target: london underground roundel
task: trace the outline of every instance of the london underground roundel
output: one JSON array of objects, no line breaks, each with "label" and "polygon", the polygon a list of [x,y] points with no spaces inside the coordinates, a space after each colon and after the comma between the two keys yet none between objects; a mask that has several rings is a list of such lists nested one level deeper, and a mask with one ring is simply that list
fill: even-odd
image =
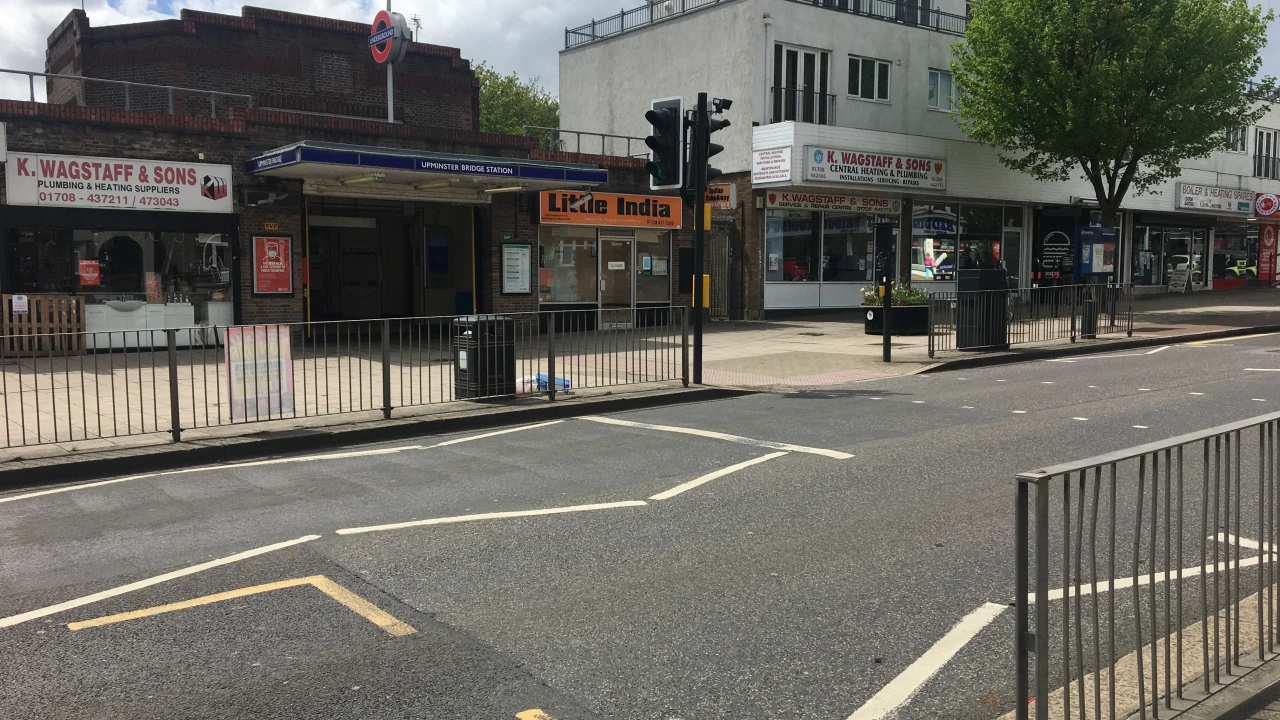
[{"label": "london underground roundel", "polygon": [[1276,214],[1280,209],[1280,199],[1275,194],[1269,193],[1257,193],[1255,199],[1255,211],[1258,216],[1270,217]]},{"label": "london underground roundel", "polygon": [[371,27],[369,45],[373,57],[379,64],[396,63],[403,58],[408,48],[409,36],[406,21],[402,14],[381,10],[376,14]]}]

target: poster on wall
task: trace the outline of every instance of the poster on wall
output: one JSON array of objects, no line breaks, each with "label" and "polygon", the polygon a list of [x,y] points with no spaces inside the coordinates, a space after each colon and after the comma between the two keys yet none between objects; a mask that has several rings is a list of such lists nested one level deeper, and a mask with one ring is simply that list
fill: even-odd
[{"label": "poster on wall", "polygon": [[231,194],[232,166],[207,164],[105,157],[11,153],[5,165],[7,203],[13,205],[219,213],[234,213]]},{"label": "poster on wall", "polygon": [[767,183],[790,182],[792,178],[792,148],[789,146],[778,148],[752,151],[752,184],[757,185]]},{"label": "poster on wall", "polygon": [[101,277],[99,260],[79,260],[79,283],[81,287],[96,286],[100,286],[100,281]]},{"label": "poster on wall", "polygon": [[263,295],[293,295],[292,272],[291,236],[254,236],[253,241],[253,293]]},{"label": "poster on wall", "polygon": [[1260,250],[1259,255],[1258,278],[1265,282],[1271,282],[1276,279],[1277,261],[1277,224],[1265,224],[1260,227]]},{"label": "poster on wall", "polygon": [[1082,226],[1076,228],[1077,246],[1079,250],[1079,275],[1112,275],[1115,271],[1118,246],[1118,231],[1114,228]]},{"label": "poster on wall", "polygon": [[528,294],[532,293],[531,282],[531,246],[527,244],[503,244],[502,249],[502,294]]},{"label": "poster on wall", "polygon": [[225,330],[224,358],[227,369],[227,383],[232,422],[240,422],[273,419],[291,416],[295,413],[290,328],[284,324],[259,326],[230,327]]}]

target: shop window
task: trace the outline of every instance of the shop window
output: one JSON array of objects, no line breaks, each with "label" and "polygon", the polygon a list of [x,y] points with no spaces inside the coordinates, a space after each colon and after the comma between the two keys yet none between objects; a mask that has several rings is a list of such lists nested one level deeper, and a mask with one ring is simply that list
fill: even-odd
[{"label": "shop window", "polygon": [[1003,211],[1002,207],[970,205],[964,205],[960,217],[959,254],[958,263],[960,269],[986,269],[999,267],[1002,259],[1002,221]]},{"label": "shop window", "polygon": [[877,217],[870,215],[843,215],[827,213],[823,221],[823,239],[822,280],[832,282],[865,282],[871,279],[874,269],[874,223]]},{"label": "shop window", "polygon": [[766,226],[766,281],[819,281],[820,261],[820,223],[821,213],[801,211],[769,211]]},{"label": "shop window", "polygon": [[58,229],[37,229],[23,228],[9,233],[5,243],[5,251],[8,274],[2,287],[6,293],[71,293],[74,286],[74,259],[69,239],[65,238],[65,232]]},{"label": "shop window", "polygon": [[1258,278],[1259,226],[1240,223],[1220,223],[1215,230],[1212,274],[1215,279],[1226,280],[1253,280]]},{"label": "shop window", "polygon": [[928,107],[948,112],[954,111],[958,105],[958,92],[953,80],[952,72],[940,70],[929,70],[929,84]]},{"label": "shop window", "polygon": [[154,274],[159,279],[165,302],[195,302],[228,300],[230,296],[230,280],[228,244],[219,234],[175,233],[158,233],[153,252]]},{"label": "shop window", "polygon": [[890,98],[890,65],[887,61],[849,56],[849,70],[848,93],[851,97],[856,97],[861,99],[888,102]]},{"label": "shop window", "polygon": [[[96,233],[107,237],[97,248],[93,255],[99,263],[100,281],[99,292],[118,294],[145,295],[146,289],[144,282],[144,254],[142,245],[130,234]],[[150,233],[133,233],[132,235],[150,235]]]},{"label": "shop window", "polygon": [[671,298],[671,233],[667,231],[637,230],[635,238],[637,276],[636,281],[636,302],[669,302]]},{"label": "shop window", "polygon": [[957,261],[956,253],[957,239],[957,205],[918,203],[913,206],[912,233],[912,276],[914,280],[953,280]]},{"label": "shop window", "polygon": [[539,291],[540,301],[546,303],[595,303],[597,299],[597,273],[598,269],[596,232],[594,228],[542,226],[540,230],[539,247]]}]

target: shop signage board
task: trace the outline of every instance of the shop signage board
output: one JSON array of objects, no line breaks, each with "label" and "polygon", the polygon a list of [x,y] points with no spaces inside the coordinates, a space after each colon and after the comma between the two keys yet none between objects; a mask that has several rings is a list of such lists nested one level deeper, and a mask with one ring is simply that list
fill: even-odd
[{"label": "shop signage board", "polygon": [[805,180],[819,182],[933,190],[944,190],[946,186],[945,177],[946,161],[918,156],[840,149],[816,146],[805,146]]},{"label": "shop signage board", "polygon": [[10,153],[5,169],[8,205],[221,213],[233,213],[231,193],[232,174],[230,166],[183,162],[83,156]]},{"label": "shop signage board", "polygon": [[1263,281],[1268,282],[1275,280],[1277,267],[1277,224],[1265,224],[1260,227],[1260,250],[1259,257],[1258,278]]},{"label": "shop signage board", "polygon": [[79,260],[79,283],[82,287],[89,286],[99,286],[101,277],[99,260]]},{"label": "shop signage board", "polygon": [[729,183],[723,184],[715,184],[709,185],[705,200],[710,205],[712,209],[721,210],[732,210],[736,208],[737,204],[737,198],[736,185]]},{"label": "shop signage board", "polygon": [[290,328],[284,324],[225,328],[224,353],[232,422],[262,420],[292,416],[294,412],[294,391]]},{"label": "shop signage board", "polygon": [[12,315],[25,315],[29,314],[29,298],[25,295],[15,295],[12,297],[11,308]]},{"label": "shop signage board", "polygon": [[752,180],[753,184],[788,182],[792,181],[792,146],[760,150],[754,150],[752,154]]},{"label": "shop signage board", "polygon": [[252,241],[253,294],[292,295],[292,269],[291,236],[254,236]]},{"label": "shop signage board", "polygon": [[1179,182],[1176,186],[1175,206],[1177,209],[1248,215],[1253,212],[1255,196],[1254,191],[1216,187]]},{"label": "shop signage board", "polygon": [[1254,201],[1254,212],[1259,217],[1272,217],[1280,213],[1280,197],[1271,193],[1256,193]]},{"label": "shop signage board", "polygon": [[1169,292],[1174,293],[1183,293],[1187,291],[1190,275],[1190,268],[1179,268],[1172,271],[1170,278]]},{"label": "shop signage board", "polygon": [[503,268],[502,289],[502,294],[528,294],[532,293],[531,282],[531,244],[504,244],[502,248],[502,264]]},{"label": "shop signage board", "polygon": [[901,200],[884,198],[865,197],[842,194],[811,192],[769,191],[766,196],[768,208],[811,210],[853,211],[886,214],[896,214],[901,212]]},{"label": "shop signage board", "polygon": [[408,49],[410,34],[407,21],[402,14],[381,10],[376,14],[371,26],[368,42],[371,53],[375,61],[380,64],[394,64],[402,60]]},{"label": "shop signage board", "polygon": [[540,195],[540,220],[541,224],[674,229],[680,229],[683,215],[683,207],[681,197],[556,191],[543,191]]}]

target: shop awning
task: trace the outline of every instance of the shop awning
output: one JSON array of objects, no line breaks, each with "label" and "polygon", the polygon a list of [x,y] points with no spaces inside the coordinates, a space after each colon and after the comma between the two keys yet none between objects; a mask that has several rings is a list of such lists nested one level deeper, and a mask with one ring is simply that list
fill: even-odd
[{"label": "shop awning", "polygon": [[305,194],[353,197],[381,197],[391,199],[484,203],[497,193],[594,186],[608,183],[608,171],[590,165],[436,153],[415,150],[321,142],[308,140],[272,150],[247,161],[245,169],[248,174],[303,180]]}]

